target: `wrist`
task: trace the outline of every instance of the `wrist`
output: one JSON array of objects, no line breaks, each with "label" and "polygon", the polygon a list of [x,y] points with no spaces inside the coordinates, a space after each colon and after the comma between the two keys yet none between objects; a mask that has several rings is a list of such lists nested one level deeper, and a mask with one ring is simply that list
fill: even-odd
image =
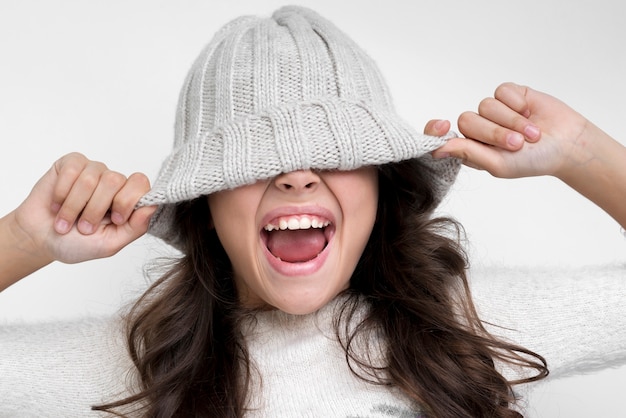
[{"label": "wrist", "polygon": [[564,149],[561,151],[563,156],[563,161],[560,166],[556,169],[553,175],[572,187],[576,188],[575,185],[579,178],[583,178],[590,167],[589,166],[595,164],[599,158],[602,159],[605,152],[602,142],[604,138],[602,138],[603,132],[590,122],[585,120],[584,126],[579,135],[574,140],[570,141],[564,142]]},{"label": "wrist", "polygon": [[21,279],[23,277],[51,263],[54,260],[48,256],[36,244],[32,238],[21,229],[16,219],[16,212],[14,211],[0,219],[0,291]]},{"label": "wrist", "polygon": [[572,145],[570,151],[565,154],[568,161],[555,176],[602,208],[618,221],[622,226],[626,226],[626,208],[623,204],[626,194],[626,171],[623,167],[626,163],[626,148],[622,144],[588,121],[582,133]]},{"label": "wrist", "polygon": [[553,175],[578,191],[579,183],[587,182],[597,176],[612,175],[616,172],[623,172],[625,147],[618,142],[591,122],[586,121],[583,129],[580,134],[575,140],[568,143],[567,148],[563,150],[564,160],[560,166]]}]

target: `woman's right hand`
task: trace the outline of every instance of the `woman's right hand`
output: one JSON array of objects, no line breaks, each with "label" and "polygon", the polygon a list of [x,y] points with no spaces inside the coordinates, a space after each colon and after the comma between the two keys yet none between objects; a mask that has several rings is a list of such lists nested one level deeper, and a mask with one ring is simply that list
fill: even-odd
[{"label": "woman's right hand", "polygon": [[29,252],[42,263],[57,260],[66,263],[75,263],[92,259],[111,256],[147,231],[150,218],[156,207],[135,208],[136,203],[151,187],[145,174],[135,173],[128,177],[108,169],[104,164],[92,161],[77,153],[71,153],[57,160],[46,174],[38,181],[25,201],[9,216],[13,217],[12,227],[13,237],[19,244],[22,250]]}]

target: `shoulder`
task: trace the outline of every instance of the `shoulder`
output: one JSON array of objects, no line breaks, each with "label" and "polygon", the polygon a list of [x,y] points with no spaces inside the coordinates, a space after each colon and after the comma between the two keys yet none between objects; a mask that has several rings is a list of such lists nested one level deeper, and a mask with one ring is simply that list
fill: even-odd
[{"label": "shoulder", "polygon": [[33,323],[13,323],[0,325],[0,376],[0,395],[3,400],[0,410],[0,416],[10,416],[19,412],[20,416],[89,416],[91,405],[111,400],[125,391],[125,377],[130,365],[124,342],[122,321],[117,317],[75,319]]},{"label": "shoulder", "polygon": [[504,268],[493,267],[476,269],[471,276],[471,288],[478,313],[493,334],[528,348],[545,357],[553,377],[576,374],[626,363],[626,265],[621,263],[580,267],[526,267]]}]

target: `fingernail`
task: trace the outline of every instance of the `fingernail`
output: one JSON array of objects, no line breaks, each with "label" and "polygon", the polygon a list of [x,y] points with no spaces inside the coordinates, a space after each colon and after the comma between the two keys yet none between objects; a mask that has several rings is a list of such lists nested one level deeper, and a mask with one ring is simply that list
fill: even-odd
[{"label": "fingernail", "polygon": [[81,220],[78,225],[78,228],[81,233],[86,234],[91,234],[93,231],[93,225],[90,223],[84,220]]},{"label": "fingernail", "polygon": [[122,216],[119,212],[111,212],[110,218],[113,223],[118,225],[122,224],[124,220]]},{"label": "fingernail", "polygon": [[528,125],[524,128],[524,132],[526,136],[530,139],[538,139],[540,136],[540,130],[537,126],[533,125]]},{"label": "fingernail", "polygon": [[442,120],[437,120],[434,125],[434,128],[438,131],[442,129],[443,128],[446,121]]},{"label": "fingernail", "polygon": [[70,227],[70,226],[68,222],[62,219],[58,219],[55,224],[55,229],[58,233],[63,234],[67,233],[69,231]]},{"label": "fingernail", "polygon": [[524,142],[524,138],[521,134],[517,133],[509,133],[507,136],[507,144],[512,148],[516,148],[520,147],[523,143]]}]

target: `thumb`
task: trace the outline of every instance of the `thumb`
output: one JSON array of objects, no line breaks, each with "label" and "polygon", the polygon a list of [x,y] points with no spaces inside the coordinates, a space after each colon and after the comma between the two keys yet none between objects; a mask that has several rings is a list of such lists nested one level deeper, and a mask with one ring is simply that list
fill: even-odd
[{"label": "thumb", "polygon": [[104,228],[108,231],[105,235],[104,240],[105,244],[104,253],[98,257],[112,256],[131,243],[146,233],[149,227],[150,220],[158,206],[147,206],[135,210],[126,223],[119,225],[112,223],[107,224]]},{"label": "thumb", "polygon": [[145,206],[147,207],[142,207],[135,210],[129,219],[126,225],[127,232],[129,237],[133,240],[138,238],[146,233],[149,227],[151,217],[155,212],[158,206]]}]

